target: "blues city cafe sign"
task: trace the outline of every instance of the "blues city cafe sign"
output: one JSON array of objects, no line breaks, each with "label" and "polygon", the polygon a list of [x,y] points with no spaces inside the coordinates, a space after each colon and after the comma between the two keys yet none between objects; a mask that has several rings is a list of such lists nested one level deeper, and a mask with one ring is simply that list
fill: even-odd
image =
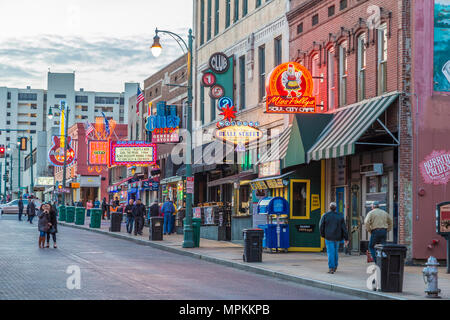
[{"label": "blues city cafe sign", "polygon": [[152,136],[152,143],[175,143],[179,142],[179,128],[181,120],[179,116],[176,113],[176,106],[169,106],[171,110],[170,114],[166,115],[164,111],[162,111],[161,106],[158,105],[158,114],[147,117],[146,128],[147,131],[151,132]]},{"label": "blues city cafe sign", "polygon": [[316,107],[316,98],[312,96],[313,88],[313,79],[310,73],[305,67],[298,63],[294,62],[288,62],[277,66],[270,74],[266,82],[266,91],[267,95],[266,102],[266,113],[298,114],[312,114],[317,112]]}]

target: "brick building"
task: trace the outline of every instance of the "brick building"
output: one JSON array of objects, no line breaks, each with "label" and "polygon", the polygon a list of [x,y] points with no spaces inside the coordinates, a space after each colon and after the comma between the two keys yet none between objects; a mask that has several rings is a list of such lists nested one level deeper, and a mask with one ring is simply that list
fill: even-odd
[{"label": "brick building", "polygon": [[378,201],[394,218],[394,230],[388,234],[388,241],[405,244],[408,248],[408,259],[414,257],[411,244],[412,186],[412,164],[411,97],[404,92],[411,92],[411,52],[410,1],[404,0],[293,0],[287,16],[290,29],[290,59],[300,63],[309,69],[314,79],[314,93],[319,109],[333,117],[322,133],[321,137],[308,152],[308,162],[324,161],[325,175],[326,203],[337,201],[339,210],[345,214],[351,236],[351,248],[354,253],[365,253],[370,235],[365,229],[363,221],[373,202]]}]

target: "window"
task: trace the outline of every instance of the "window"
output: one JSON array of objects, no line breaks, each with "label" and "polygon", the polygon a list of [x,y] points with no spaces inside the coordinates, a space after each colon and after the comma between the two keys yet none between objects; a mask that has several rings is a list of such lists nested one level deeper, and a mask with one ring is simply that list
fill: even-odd
[{"label": "window", "polygon": [[339,47],[339,106],[344,106],[347,102],[346,98],[347,90],[347,73],[348,69],[347,52],[347,41],[343,41]]},{"label": "window", "polygon": [[246,91],[245,93],[246,83],[246,71],[245,60],[245,56],[241,56],[239,59],[239,96],[240,110],[245,109],[245,105],[246,101],[245,97]]},{"label": "window", "polygon": [[219,32],[219,19],[220,13],[219,8],[220,10],[220,5],[219,0],[215,0],[215,19],[214,24],[215,22],[215,28],[214,33],[216,36]]},{"label": "window", "polygon": [[212,98],[210,98],[210,116],[211,116],[210,118],[211,122],[215,120],[216,118],[216,99]]},{"label": "window", "polygon": [[[6,137],[6,141],[10,141],[10,137]],[[8,164],[9,166],[9,163]]]},{"label": "window", "polygon": [[243,0],[243,4],[242,15],[243,17],[247,15],[248,11],[248,0]]},{"label": "window", "polygon": [[261,7],[261,0],[256,0],[256,7],[257,9],[260,5]]},{"label": "window", "polygon": [[358,89],[357,87],[358,92],[357,93],[358,101],[364,100],[365,98],[365,84],[366,54],[366,45],[365,47],[366,39],[366,34],[364,33],[358,37],[357,44],[358,51],[357,62],[357,73]]},{"label": "window", "polygon": [[[312,75],[313,77],[317,77],[319,73],[319,54],[315,54],[312,58],[312,69],[311,67]],[[317,79],[313,78],[313,96],[317,97],[316,98],[316,100],[320,101],[319,97],[320,89],[320,79]]]},{"label": "window", "polygon": [[207,19],[207,41],[211,39],[211,35],[212,19],[212,0],[208,0],[208,4]]},{"label": "window", "polygon": [[82,111],[88,111],[88,106],[82,106]]},{"label": "window", "polygon": [[319,15],[317,14],[313,16],[312,19],[312,26],[314,26],[318,24],[319,20]]},{"label": "window", "polygon": [[239,18],[239,0],[235,0],[234,3],[234,22],[237,22]]},{"label": "window", "polygon": [[36,130],[30,130],[31,135],[32,134],[35,134],[36,132]]},{"label": "window", "polygon": [[281,64],[282,62],[282,39],[283,38],[279,37],[274,40],[274,51],[275,49],[274,56],[274,66],[277,66]]},{"label": "window", "polygon": [[35,126],[36,124],[36,122],[30,122],[30,126],[31,125]]},{"label": "window", "polygon": [[11,108],[11,103],[9,101],[7,104],[7,108]]},{"label": "window", "polygon": [[228,28],[230,26],[230,22],[231,18],[230,19],[231,11],[231,0],[226,0],[226,23],[225,28]]},{"label": "window", "polygon": [[303,32],[303,23],[299,23],[301,24],[297,25],[297,34],[299,34]]},{"label": "window", "polygon": [[340,0],[340,10],[343,10],[347,8],[347,0]]},{"label": "window", "polygon": [[200,44],[201,46],[204,42],[204,7],[204,0],[201,0],[200,9]]},{"label": "window", "polygon": [[328,52],[328,77],[327,75],[328,83],[328,110],[331,110],[335,108],[336,84],[335,86],[335,53],[333,48],[331,48]]},{"label": "window", "polygon": [[18,100],[21,101],[36,101],[37,99],[37,94],[35,93],[19,93],[18,96]]},{"label": "window", "polygon": [[66,95],[64,94],[55,94],[55,98],[61,99],[65,99],[66,97]]},{"label": "window", "polygon": [[5,123],[8,125],[10,125],[10,121],[9,120]]},{"label": "window", "polygon": [[75,98],[75,102],[78,103],[88,103],[88,96],[76,96]]},{"label": "window", "polygon": [[266,47],[262,46],[258,49],[259,70],[259,99],[261,100],[264,98],[265,94],[265,48]]},{"label": "window", "polygon": [[11,92],[7,92],[7,99],[10,100],[11,98]]},{"label": "window", "polygon": [[7,115],[8,117],[12,115],[11,114],[10,112],[7,112]]},{"label": "window", "polygon": [[116,104],[118,102],[118,98],[114,97],[95,97],[95,104]]},{"label": "window", "polygon": [[330,17],[334,15],[335,13],[335,5],[331,5],[333,6],[328,7],[328,17]]},{"label": "window", "polygon": [[291,197],[292,201],[292,207],[291,218],[296,219],[309,219],[309,181],[295,180],[291,180],[291,187],[292,192]]},{"label": "window", "polygon": [[205,123],[204,111],[205,105],[205,88],[202,84],[200,87],[200,118],[202,125]]},{"label": "window", "polygon": [[383,23],[378,30],[378,34],[377,57],[377,70],[378,94],[386,93],[387,89],[387,60],[388,56],[387,47],[388,46],[387,41],[387,24]]},{"label": "window", "polygon": [[37,110],[37,104],[31,104],[31,107],[30,105],[31,109],[36,110]]}]

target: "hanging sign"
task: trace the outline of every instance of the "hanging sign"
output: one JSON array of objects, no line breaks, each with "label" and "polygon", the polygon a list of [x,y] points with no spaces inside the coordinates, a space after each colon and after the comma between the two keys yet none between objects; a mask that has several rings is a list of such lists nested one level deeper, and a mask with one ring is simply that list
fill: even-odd
[{"label": "hanging sign", "polygon": [[229,69],[230,65],[228,58],[224,53],[218,52],[213,54],[210,58],[209,63],[209,67],[211,68],[213,72],[221,74],[221,73],[225,73]]},{"label": "hanging sign", "polygon": [[207,72],[203,74],[202,78],[202,82],[205,87],[210,87],[216,84],[216,76],[211,72]]},{"label": "hanging sign", "polygon": [[176,111],[176,106],[169,106],[171,109],[171,113],[167,115],[163,111],[166,106],[164,102],[164,107],[163,109],[161,104],[158,110],[158,114],[147,117],[146,126],[147,131],[151,132],[152,138],[152,143],[179,143],[179,128],[181,120]]},{"label": "hanging sign", "polygon": [[227,97],[223,97],[219,99],[217,106],[218,110],[222,112],[225,107],[229,107],[233,106],[233,102],[231,98]]},{"label": "hanging sign", "polygon": [[434,151],[421,162],[420,167],[421,173],[425,183],[430,184],[438,185],[443,184],[447,184],[450,179],[450,151],[440,150],[442,151]]},{"label": "hanging sign", "polygon": [[450,202],[445,202],[437,204],[436,209],[436,232],[442,236],[449,236],[450,234]]},{"label": "hanging sign", "polygon": [[258,122],[253,123],[251,122],[231,121],[233,122],[225,121],[220,121],[218,124],[218,128],[216,131],[216,137],[225,141],[231,142],[238,145],[247,143],[261,138],[263,134],[262,131],[257,128]]},{"label": "hanging sign", "polygon": [[[64,147],[61,147],[61,141],[60,137],[56,136],[53,136],[53,143],[51,148],[49,151],[48,158],[51,163],[55,166],[59,167],[63,167],[64,165]],[[71,138],[69,135],[66,139],[67,143],[67,148],[66,153],[67,157],[66,166],[70,165],[74,161],[75,153],[74,149],[71,146]]]},{"label": "hanging sign", "polygon": [[144,141],[114,141],[110,140],[110,149],[109,166],[150,166],[155,164],[157,159],[156,148],[156,144],[147,143]]},{"label": "hanging sign", "polygon": [[277,66],[270,74],[266,82],[266,90],[267,94],[266,103],[266,112],[269,113],[309,114],[316,113],[316,98],[312,96],[313,88],[313,80],[309,71],[303,66],[295,62],[288,62]]},{"label": "hanging sign", "polygon": [[108,154],[109,145],[108,141],[100,140],[89,140],[88,143],[88,163],[90,166],[107,165],[108,163],[108,158],[107,160]]},{"label": "hanging sign", "polygon": [[223,97],[225,93],[225,90],[222,85],[216,84],[211,89],[209,93],[210,97],[214,99],[219,99]]}]

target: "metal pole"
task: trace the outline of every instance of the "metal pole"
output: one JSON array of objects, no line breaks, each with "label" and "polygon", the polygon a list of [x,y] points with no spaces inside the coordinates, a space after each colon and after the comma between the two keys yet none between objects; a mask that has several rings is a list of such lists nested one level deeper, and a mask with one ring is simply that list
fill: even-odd
[{"label": "metal pole", "polygon": [[12,199],[12,191],[13,183],[12,179],[13,175],[12,176],[13,169],[12,171],[13,166],[12,168],[13,159],[12,152],[12,147],[11,149],[9,157],[10,155],[10,187],[11,201]]},{"label": "metal pole", "polygon": [[33,168],[33,148],[32,141],[32,137],[30,134],[30,151],[31,149],[30,156],[31,167],[30,168],[31,170],[30,175],[31,173],[31,178],[30,189],[29,193],[32,194],[34,193],[34,185]]},{"label": "metal pole", "polygon": [[446,237],[447,243],[447,274],[450,274],[450,236],[448,236]]},{"label": "metal pole", "polygon": [[21,183],[20,179],[21,181],[20,173],[21,169],[20,164],[21,164],[20,157],[21,146],[19,144],[18,151],[18,198],[20,198],[21,194]]},{"label": "metal pole", "polygon": [[[189,36],[188,43],[189,41],[188,54],[188,87],[187,110],[187,124],[188,138],[186,144],[186,178],[192,177],[191,157],[192,147],[192,104],[193,96],[192,87],[193,83],[192,66],[192,52],[193,42],[192,29],[189,29]],[[193,231],[192,224],[192,214],[193,216],[192,207],[192,193],[186,193],[186,215],[184,223],[184,240],[182,246],[184,248],[190,248],[194,247]]]},{"label": "metal pole", "polygon": [[67,145],[68,123],[68,119],[69,109],[67,105],[68,104],[64,104],[65,121],[64,126],[65,124],[64,132],[65,130],[64,145],[64,154],[63,173],[63,186],[62,199],[62,203],[65,207],[65,197],[66,177],[66,169]]},{"label": "metal pole", "polygon": [[7,163],[7,157],[6,153],[4,158],[5,166],[5,173],[3,177],[4,185],[4,200],[6,203],[7,187],[6,179]]}]

